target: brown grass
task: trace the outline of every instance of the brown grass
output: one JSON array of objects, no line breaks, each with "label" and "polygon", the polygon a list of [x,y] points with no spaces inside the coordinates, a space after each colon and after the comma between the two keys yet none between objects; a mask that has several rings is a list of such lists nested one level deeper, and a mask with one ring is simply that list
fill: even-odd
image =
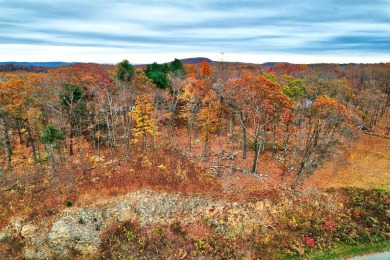
[{"label": "brown grass", "polygon": [[348,153],[344,155],[344,158],[340,157],[332,161],[328,162],[325,166],[321,168],[307,181],[306,185],[314,185],[323,188],[352,186],[369,189],[372,188],[379,188],[387,190],[390,190],[390,140],[361,133],[359,136],[359,140],[351,144],[348,149]]}]

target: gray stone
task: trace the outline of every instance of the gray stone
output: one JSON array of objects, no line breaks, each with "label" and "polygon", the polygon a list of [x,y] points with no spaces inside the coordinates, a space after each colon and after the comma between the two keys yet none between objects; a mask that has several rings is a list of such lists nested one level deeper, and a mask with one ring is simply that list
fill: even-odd
[{"label": "gray stone", "polygon": [[29,224],[25,224],[27,225],[23,225],[21,229],[20,233],[23,238],[33,237],[37,228],[35,225]]},{"label": "gray stone", "polygon": [[17,218],[12,219],[6,227],[7,231],[8,231],[10,236],[15,237],[19,236],[21,229],[23,224],[24,218],[20,217],[15,217]]},{"label": "gray stone", "polygon": [[27,247],[24,253],[24,257],[25,259],[38,260],[54,259],[50,252],[50,249],[45,245],[38,247]]},{"label": "gray stone", "polygon": [[74,251],[87,256],[93,254],[99,249],[102,233],[106,231],[109,226],[122,222],[133,221],[138,223],[142,226],[157,224],[168,225],[178,221],[182,225],[189,225],[200,221],[204,221],[217,232],[225,236],[230,236],[251,234],[255,226],[272,224],[273,219],[271,215],[274,210],[272,203],[265,201],[250,203],[233,203],[221,200],[213,201],[208,198],[197,196],[185,196],[178,194],[159,193],[145,190],[130,193],[126,195],[98,202],[91,205],[78,208],[74,207],[65,209],[56,215],[45,218],[39,223],[31,224],[21,218],[12,220],[7,227],[6,232],[23,236],[25,240],[24,259],[70,259]]},{"label": "gray stone", "polygon": [[71,250],[74,250],[82,254],[90,254],[96,252],[101,241],[100,237],[102,222],[101,212],[96,209],[84,209],[77,211],[67,212],[56,221],[54,222],[50,231],[47,237],[48,245],[55,255],[61,256],[68,255]]}]

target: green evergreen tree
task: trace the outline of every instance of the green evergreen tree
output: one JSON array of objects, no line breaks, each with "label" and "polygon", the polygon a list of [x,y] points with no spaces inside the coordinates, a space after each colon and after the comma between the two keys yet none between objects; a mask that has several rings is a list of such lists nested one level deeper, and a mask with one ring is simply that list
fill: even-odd
[{"label": "green evergreen tree", "polygon": [[166,73],[167,74],[169,70],[169,69],[167,64],[159,64],[155,62],[154,63],[147,65],[148,66],[144,69],[145,73],[153,82],[158,88],[164,89],[168,88],[168,81]]},{"label": "green evergreen tree", "polygon": [[52,177],[56,177],[55,168],[55,155],[54,150],[56,142],[64,139],[64,137],[62,133],[52,125],[47,125],[43,130],[40,139],[42,143],[48,145],[50,150],[50,155],[51,169]]},{"label": "green evergreen tree", "polygon": [[169,68],[169,69],[173,76],[179,77],[183,78],[185,74],[185,70],[182,63],[180,59],[175,58],[175,60],[170,63]]},{"label": "green evergreen tree", "polygon": [[135,68],[131,65],[127,59],[124,60],[116,65],[116,78],[120,80],[121,81],[125,81],[129,82],[134,78],[135,74]]}]

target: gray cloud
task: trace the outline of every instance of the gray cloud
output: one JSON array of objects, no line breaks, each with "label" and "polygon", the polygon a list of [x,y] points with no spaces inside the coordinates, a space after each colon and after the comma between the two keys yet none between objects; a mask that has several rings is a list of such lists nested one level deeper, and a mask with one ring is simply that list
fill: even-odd
[{"label": "gray cloud", "polygon": [[124,49],[131,48],[135,53],[139,48],[140,52],[154,51],[158,48],[164,51],[194,52],[200,50],[207,52],[227,52],[249,54],[253,53],[306,54],[326,53],[337,55],[344,53],[380,54],[388,56],[390,45],[390,0],[371,1],[349,0],[345,1],[329,0],[284,1],[248,0],[243,1],[229,0],[172,1],[166,0],[160,1],[146,0],[142,1],[64,0],[60,1],[42,0],[22,0],[4,1],[0,0],[0,60],[2,56],[1,46],[10,45],[95,47]]}]

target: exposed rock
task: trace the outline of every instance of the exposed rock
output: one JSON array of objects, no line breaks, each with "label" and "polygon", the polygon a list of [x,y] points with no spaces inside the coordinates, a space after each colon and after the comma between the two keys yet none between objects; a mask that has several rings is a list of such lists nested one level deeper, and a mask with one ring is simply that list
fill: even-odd
[{"label": "exposed rock", "polygon": [[50,254],[50,249],[47,245],[43,245],[39,247],[27,247],[24,252],[24,257],[27,259],[53,259],[53,257],[51,253]]},{"label": "exposed rock", "polygon": [[199,196],[184,196],[177,194],[158,193],[150,191],[137,191],[126,195],[79,208],[74,207],[65,209],[57,215],[49,217],[34,225],[30,223],[23,223],[23,218],[15,219],[6,227],[14,234],[20,234],[25,243],[24,258],[29,259],[64,259],[71,258],[74,252],[83,255],[89,255],[97,251],[101,242],[101,234],[111,225],[119,222],[136,221],[142,226],[157,224],[168,225],[179,221],[181,225],[186,225],[200,221],[204,221],[218,233],[228,236],[246,236],[252,234],[254,229],[260,225],[272,224],[272,214],[275,210],[275,206],[268,202],[231,203],[223,200],[213,201],[207,198]]},{"label": "exposed rock", "polygon": [[20,233],[23,238],[25,238],[32,237],[34,235],[37,228],[35,225],[29,224],[25,224],[27,225],[22,226],[21,231]]},{"label": "exposed rock", "polygon": [[78,209],[71,212],[65,211],[59,219],[53,223],[52,227],[48,235],[47,240],[50,248],[55,255],[62,256],[69,255],[70,251],[74,250],[82,254],[89,254],[96,251],[100,242],[100,235],[102,223],[102,212],[97,209]]},{"label": "exposed rock", "polygon": [[13,219],[12,219],[6,227],[6,229],[8,232],[10,236],[15,237],[19,236],[22,227],[23,221],[24,223],[24,218],[20,217],[18,217]]},{"label": "exposed rock", "polygon": [[123,211],[120,215],[118,219],[120,221],[118,222],[136,221],[138,219],[138,215],[137,217],[136,213],[129,211]]}]

